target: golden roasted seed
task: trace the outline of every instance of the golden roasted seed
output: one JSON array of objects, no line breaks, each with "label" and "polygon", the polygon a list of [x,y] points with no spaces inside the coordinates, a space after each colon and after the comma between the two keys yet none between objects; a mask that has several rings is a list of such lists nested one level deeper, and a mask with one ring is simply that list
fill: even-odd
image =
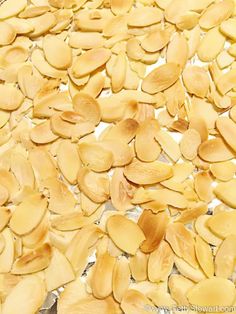
[{"label": "golden roasted seed", "polygon": [[187,297],[191,305],[206,306],[227,306],[231,305],[235,297],[235,290],[234,286],[232,282],[226,279],[217,277],[213,277],[211,278],[203,280],[190,289],[187,294]]},{"label": "golden roasted seed", "polygon": [[163,65],[162,65],[155,69],[144,78],[142,85],[142,90],[150,94],[154,94],[162,91],[166,89],[175,83],[179,77],[180,73],[180,68],[177,64],[173,63],[167,63]]},{"label": "golden roasted seed", "polygon": [[171,166],[168,165],[164,163],[157,161],[152,162],[148,163],[141,162],[137,160],[134,160],[131,164],[125,167],[124,172],[124,173],[128,180],[129,180],[134,183],[142,185],[148,184],[152,184],[160,182],[169,178],[173,175]]},{"label": "golden roasted seed", "polygon": [[142,243],[145,239],[145,236],[142,230],[136,223],[129,219],[121,215],[114,215],[110,217],[109,217],[106,225],[108,233],[114,243],[123,251],[132,255],[135,255],[138,249]]},{"label": "golden roasted seed", "polygon": [[167,241],[171,246],[173,250],[176,254],[177,255],[182,258],[187,262],[193,267],[197,268],[197,263],[195,254],[194,245],[195,245],[194,240],[189,230],[181,223],[171,223],[167,228],[166,235],[165,237]]},{"label": "golden roasted seed", "polygon": [[75,77],[78,78],[89,74],[105,64],[109,59],[111,55],[111,53],[109,49],[103,48],[94,48],[85,53],[78,57],[72,67],[72,72]]}]

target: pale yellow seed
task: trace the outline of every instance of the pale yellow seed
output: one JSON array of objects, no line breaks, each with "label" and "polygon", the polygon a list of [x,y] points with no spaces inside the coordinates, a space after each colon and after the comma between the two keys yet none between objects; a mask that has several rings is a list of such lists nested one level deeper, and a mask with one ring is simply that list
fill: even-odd
[{"label": "pale yellow seed", "polygon": [[137,250],[142,243],[145,239],[145,235],[141,229],[136,223],[129,219],[121,215],[114,215],[107,219],[107,230],[109,235],[116,245],[122,250],[127,253],[134,255],[136,254]]},{"label": "pale yellow seed", "polygon": [[173,36],[173,37],[169,44],[167,49],[166,56],[167,63],[174,63],[178,65],[182,68],[184,67],[188,59],[188,54],[189,54],[187,41],[185,37],[181,34],[175,33]]},{"label": "pale yellow seed", "polygon": [[120,91],[123,87],[125,82],[127,65],[127,62],[125,53],[120,52],[116,58],[115,62],[112,69],[111,82],[111,86],[114,93],[116,93]]},{"label": "pale yellow seed", "polygon": [[210,86],[210,81],[207,73],[203,68],[196,66],[189,66],[184,69],[183,74],[183,81],[188,92],[197,96],[202,98],[206,97],[208,91]]},{"label": "pale yellow seed", "polygon": [[223,34],[219,31],[218,27],[217,27],[208,31],[205,35],[201,40],[197,51],[198,56],[201,61],[206,62],[213,61],[217,56],[223,49],[225,41],[225,38]]},{"label": "pale yellow seed", "polygon": [[223,74],[219,78],[216,85],[217,87],[217,88],[222,95],[224,95],[232,89],[236,87],[236,69],[234,68]]},{"label": "pale yellow seed", "polygon": [[156,135],[155,138],[160,145],[163,150],[173,161],[177,162],[181,156],[181,154],[179,146],[170,134],[163,130],[159,130]]},{"label": "pale yellow seed", "polygon": [[141,41],[141,45],[143,49],[148,52],[155,52],[160,50],[165,47],[168,43],[170,39],[170,35],[168,31],[166,30],[158,29],[156,30],[151,32]]},{"label": "pale yellow seed", "polygon": [[0,9],[0,19],[2,20],[10,17],[15,16],[19,13],[26,7],[27,3],[27,1],[25,0],[21,0],[17,1],[13,0],[6,0],[8,1],[3,1],[5,2],[1,4]]},{"label": "pale yellow seed", "polygon": [[142,85],[142,90],[150,94],[154,94],[164,90],[166,89],[175,83],[179,77],[180,73],[180,68],[177,64],[173,63],[167,63],[163,65],[162,65],[155,69],[144,78]]},{"label": "pale yellow seed", "polygon": [[0,45],[2,45],[2,46],[11,44],[14,40],[16,36],[16,32],[13,26],[12,26],[6,22],[0,22]]},{"label": "pale yellow seed", "polygon": [[144,7],[142,8],[136,8],[133,10],[131,12],[128,17],[128,25],[134,27],[142,27],[147,26],[160,22],[162,19],[163,15],[161,10],[157,8],[151,7]]},{"label": "pale yellow seed", "polygon": [[211,217],[207,222],[207,224],[211,231],[219,237],[221,238],[225,238],[230,235],[232,234],[236,234],[235,228],[236,222],[236,215],[234,211],[228,211],[230,212],[223,211],[219,212],[212,216]]},{"label": "pale yellow seed", "polygon": [[221,181],[228,181],[232,179],[236,171],[236,167],[234,163],[230,161],[224,161],[226,162],[215,163],[211,164],[210,167],[211,172],[214,176],[216,178]]},{"label": "pale yellow seed", "polygon": [[189,160],[192,160],[197,156],[198,152],[198,148],[201,143],[201,138],[199,134],[195,129],[191,128],[184,133],[180,143],[180,150],[182,154],[184,157],[185,158]]},{"label": "pale yellow seed", "polygon": [[235,264],[235,259],[236,253],[235,249],[236,239],[236,235],[228,235],[222,243],[218,249],[215,258],[215,270],[216,276],[226,278],[230,278],[234,270]]},{"label": "pale yellow seed", "polygon": [[10,111],[15,110],[21,105],[24,99],[24,97],[20,90],[16,87],[12,85],[8,84],[3,85],[2,83],[0,86],[0,107],[1,109]]},{"label": "pale yellow seed", "polygon": [[234,154],[230,148],[227,145],[221,138],[217,138],[209,140],[208,140],[204,142],[199,146],[199,150],[198,152],[200,157],[206,161],[211,162],[220,162],[232,159],[234,158]]},{"label": "pale yellow seed", "polygon": [[148,163],[144,163],[137,160],[134,160],[131,164],[125,167],[124,173],[128,180],[135,183],[143,185],[148,184],[153,184],[167,179],[171,177],[172,175],[172,167],[164,163],[157,161],[152,162]]},{"label": "pale yellow seed", "polygon": [[235,289],[234,284],[230,281],[222,278],[216,277],[211,278],[203,280],[190,289],[188,293],[187,292],[187,297],[189,301],[192,305],[205,306],[230,306],[235,298]]},{"label": "pale yellow seed", "polygon": [[133,3],[133,0],[111,0],[111,4],[110,2],[112,12],[116,15],[124,14],[128,12],[130,10]]},{"label": "pale yellow seed", "polygon": [[[71,66],[72,60],[72,54],[71,50],[67,44],[62,40],[59,39],[55,36],[45,36],[43,40],[43,50],[47,61],[54,67],[58,69],[62,69],[62,70],[66,69]],[[59,55],[58,51],[60,51]],[[56,58],[54,57],[57,56]]]},{"label": "pale yellow seed", "polygon": [[210,246],[199,236],[196,237],[196,242],[195,246],[196,256],[199,263],[204,272],[209,278],[214,276],[214,267],[212,251]]},{"label": "pale yellow seed", "polygon": [[85,75],[89,74],[105,64],[109,59],[111,55],[111,54],[110,50],[103,48],[94,48],[78,57],[77,58],[72,68],[73,74],[76,77],[81,77]]},{"label": "pale yellow seed", "polygon": [[199,24],[202,28],[207,29],[213,28],[214,27],[218,25],[222,22],[230,17],[233,12],[234,8],[234,1],[230,0],[223,0],[218,3],[215,3],[209,6],[199,19]]}]

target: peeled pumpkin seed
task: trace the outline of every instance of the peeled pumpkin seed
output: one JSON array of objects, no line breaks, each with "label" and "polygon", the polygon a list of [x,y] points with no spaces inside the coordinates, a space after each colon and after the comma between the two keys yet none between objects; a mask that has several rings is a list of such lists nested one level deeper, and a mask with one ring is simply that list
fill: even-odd
[{"label": "peeled pumpkin seed", "polygon": [[215,272],[217,277],[227,278],[231,277],[235,267],[235,258],[236,250],[235,252],[236,235],[230,235],[228,236],[227,236],[218,249],[215,258]]},{"label": "peeled pumpkin seed", "polygon": [[174,254],[169,244],[165,241],[161,241],[158,247],[150,254],[148,262],[148,277],[151,282],[155,282],[157,283],[161,281],[165,281],[168,277],[170,274],[173,267],[174,259]]},{"label": "peeled pumpkin seed", "polygon": [[224,141],[220,138],[215,138],[206,141],[202,143],[199,147],[198,153],[201,158],[206,161],[211,162],[220,162],[232,159],[234,158],[234,154]]},{"label": "peeled pumpkin seed", "polygon": [[94,48],[85,53],[78,57],[77,58],[72,68],[72,72],[75,77],[78,78],[86,75],[89,74],[105,64],[109,59],[111,55],[111,51],[105,48]]},{"label": "peeled pumpkin seed", "polygon": [[209,62],[214,60],[217,56],[223,49],[225,42],[225,38],[221,32],[220,32],[218,27],[215,27],[208,31],[203,38],[202,38],[198,47],[197,54],[200,60],[204,62]]},{"label": "peeled pumpkin seed", "polygon": [[[72,54],[71,50],[67,44],[62,40],[59,39],[55,36],[51,36],[47,35],[49,36],[44,37],[43,44],[43,49],[46,59],[49,63],[49,64],[58,69],[62,69],[62,70],[66,69],[71,66],[72,60]],[[60,54],[55,59],[55,54],[56,56],[58,51],[60,51]]]},{"label": "peeled pumpkin seed", "polygon": [[157,161],[152,162],[148,163],[144,163],[137,160],[134,160],[132,163],[125,167],[124,172],[124,173],[128,180],[132,181],[131,182],[143,185],[148,184],[152,184],[160,182],[169,178],[173,175],[171,166],[168,165],[164,163]]},{"label": "peeled pumpkin seed", "polygon": [[47,200],[44,198],[39,194],[35,194],[35,195],[30,196],[19,205],[18,205],[11,218],[9,226],[16,234],[20,235],[24,235],[30,232],[35,229],[42,219],[46,211],[47,205]]},{"label": "peeled pumpkin seed", "polygon": [[40,247],[28,253],[24,254],[18,259],[15,261],[12,267],[12,273],[15,274],[21,275],[38,272],[48,267],[49,263],[50,263],[51,257],[52,252],[51,247],[47,242],[46,244],[44,244]]},{"label": "peeled pumpkin seed", "polygon": [[187,295],[188,301],[189,299],[190,304],[200,306],[229,306],[232,304],[235,297],[235,290],[234,286],[232,282],[226,279],[217,277],[213,277],[208,279],[203,280],[190,289]]},{"label": "peeled pumpkin seed", "polygon": [[170,244],[176,255],[177,255],[182,258],[187,262],[193,267],[196,268],[197,266],[197,262],[196,260],[194,247],[195,243],[193,238],[189,230],[181,223],[173,223],[168,225],[165,238],[168,243]]},{"label": "peeled pumpkin seed", "polygon": [[209,78],[206,71],[202,68],[197,66],[189,66],[184,69],[183,74],[183,81],[188,92],[197,96],[202,98],[206,97],[210,84]]},{"label": "peeled pumpkin seed", "polygon": [[119,15],[124,14],[129,11],[133,3],[133,0],[111,0],[111,4],[110,2],[112,12],[116,15]]},{"label": "peeled pumpkin seed", "polygon": [[144,210],[139,218],[138,223],[139,226],[142,230],[146,238],[144,242],[142,244],[140,248],[142,252],[147,253],[153,252],[159,245],[164,237],[168,223],[169,223],[169,219],[166,213],[162,212],[157,214],[153,214],[151,210]]},{"label": "peeled pumpkin seed", "polygon": [[11,44],[15,39],[16,35],[16,31],[15,30],[11,25],[6,22],[2,21],[1,23],[0,21],[0,45],[2,46]]},{"label": "peeled pumpkin seed", "polygon": [[[109,217],[106,225],[108,233],[114,243],[123,251],[132,255],[135,255],[137,250],[142,243],[145,239],[145,235],[141,229],[136,223],[129,219],[121,215],[114,215],[110,217]],[[130,235],[127,237],[128,233]]]},{"label": "peeled pumpkin seed", "polygon": [[1,4],[0,9],[0,19],[2,20],[10,17],[15,16],[22,11],[26,7],[27,3],[27,1],[25,0],[21,0],[17,1],[13,0],[8,0]]},{"label": "peeled pumpkin seed", "polygon": [[179,77],[180,73],[180,68],[177,64],[173,63],[167,63],[163,65],[162,65],[155,69],[146,76],[143,81],[142,86],[142,90],[150,94],[154,94],[162,91],[166,89],[175,83]]},{"label": "peeled pumpkin seed", "polygon": [[117,260],[113,269],[112,280],[112,288],[115,300],[116,299],[120,303],[124,295],[128,289],[130,282],[130,276],[131,276],[128,259],[126,257],[122,256],[121,255],[121,259]]}]

